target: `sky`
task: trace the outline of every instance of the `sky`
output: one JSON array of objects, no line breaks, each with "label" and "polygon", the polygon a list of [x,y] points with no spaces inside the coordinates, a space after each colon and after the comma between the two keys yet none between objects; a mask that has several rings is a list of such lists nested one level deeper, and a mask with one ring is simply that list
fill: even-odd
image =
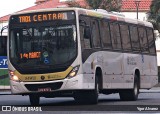
[{"label": "sky", "polygon": [[0,0],[0,17],[10,14],[12,14],[13,13],[24,9],[35,5],[36,0]]}]

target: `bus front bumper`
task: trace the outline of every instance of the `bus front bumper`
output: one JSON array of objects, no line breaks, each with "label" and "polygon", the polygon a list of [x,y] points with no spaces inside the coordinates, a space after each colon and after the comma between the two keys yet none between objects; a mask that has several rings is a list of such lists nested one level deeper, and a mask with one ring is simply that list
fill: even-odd
[{"label": "bus front bumper", "polygon": [[86,83],[85,85],[83,78],[84,75],[82,74],[80,74],[74,77],[69,79],[70,78],[68,78],[61,80],[48,81],[40,82],[16,82],[11,80],[10,82],[11,84],[11,90],[12,94],[25,94],[40,93],[51,92],[64,91],[81,90],[85,90],[94,89],[94,84],[92,83]]}]

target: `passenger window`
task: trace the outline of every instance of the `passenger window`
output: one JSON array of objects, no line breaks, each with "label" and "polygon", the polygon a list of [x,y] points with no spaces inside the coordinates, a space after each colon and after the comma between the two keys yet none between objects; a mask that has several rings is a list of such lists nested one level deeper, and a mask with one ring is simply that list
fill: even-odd
[{"label": "passenger window", "polygon": [[90,38],[86,38],[84,37],[85,35],[84,36],[85,32],[85,28],[88,27],[90,30],[90,18],[89,17],[81,16],[80,17],[80,33],[81,45],[82,49],[90,49],[91,47],[91,39]]},{"label": "passenger window", "polygon": [[108,22],[107,22],[103,20],[101,20],[100,23],[100,29],[101,27],[100,31],[102,40],[102,45],[103,47],[108,49],[112,49],[112,47],[110,35],[109,25]]},{"label": "passenger window", "polygon": [[140,51],[140,45],[138,37],[137,27],[135,26],[130,26],[130,34],[132,46],[132,50],[135,51],[141,52]]},{"label": "passenger window", "polygon": [[148,42],[148,40],[146,34],[146,30],[144,28],[140,27],[139,29],[138,27],[139,36],[141,47],[141,51],[144,53],[149,53]]},{"label": "passenger window", "polygon": [[119,29],[119,25],[116,23],[110,23],[110,25],[111,37],[113,49],[117,50],[121,50],[121,42]]},{"label": "passenger window", "polygon": [[156,52],[155,45],[155,41],[153,33],[153,30],[149,28],[147,28],[147,34],[148,38],[149,50],[151,54],[155,54]]},{"label": "passenger window", "polygon": [[92,32],[91,33],[92,35],[93,47],[97,48],[101,47],[100,42],[100,37],[99,32],[98,21],[96,20],[92,20],[91,24],[92,26]]},{"label": "passenger window", "polygon": [[131,51],[131,43],[130,39],[128,26],[124,24],[121,24],[120,27],[121,34],[122,42],[122,46],[124,51]]}]

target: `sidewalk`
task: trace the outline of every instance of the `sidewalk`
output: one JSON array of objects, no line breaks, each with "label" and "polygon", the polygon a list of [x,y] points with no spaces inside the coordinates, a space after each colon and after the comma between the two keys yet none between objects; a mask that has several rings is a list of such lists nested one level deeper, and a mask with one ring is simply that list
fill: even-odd
[{"label": "sidewalk", "polygon": [[160,83],[159,83],[150,89],[149,90],[145,89],[140,89],[140,93],[141,91],[143,94],[143,92],[156,93],[160,93]]},{"label": "sidewalk", "polygon": [[160,87],[160,83],[158,83],[158,84],[153,87]]}]

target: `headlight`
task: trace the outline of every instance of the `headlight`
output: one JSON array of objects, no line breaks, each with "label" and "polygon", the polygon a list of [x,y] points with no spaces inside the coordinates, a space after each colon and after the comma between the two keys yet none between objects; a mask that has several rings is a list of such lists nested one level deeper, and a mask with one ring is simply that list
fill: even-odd
[{"label": "headlight", "polygon": [[14,71],[9,70],[10,78],[11,80],[15,81],[19,81],[18,75],[17,77],[14,72]]},{"label": "headlight", "polygon": [[77,75],[80,65],[78,65],[74,67],[71,71],[68,76],[68,78],[71,78]]}]

